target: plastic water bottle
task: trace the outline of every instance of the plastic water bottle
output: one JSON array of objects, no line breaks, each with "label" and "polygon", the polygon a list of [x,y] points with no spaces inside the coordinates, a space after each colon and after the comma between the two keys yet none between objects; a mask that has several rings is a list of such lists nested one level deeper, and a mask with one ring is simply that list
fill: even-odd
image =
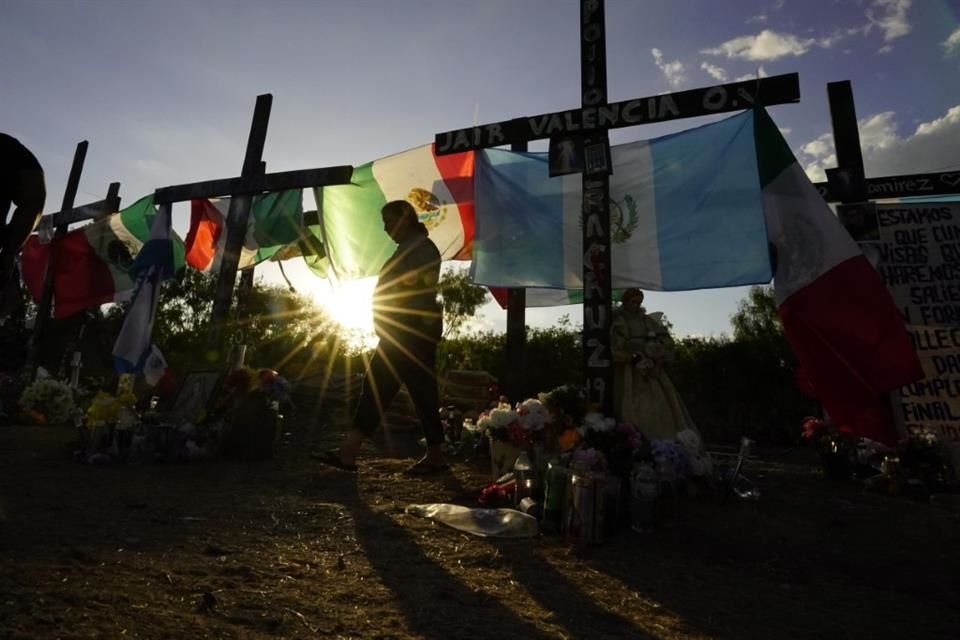
[{"label": "plastic water bottle", "polygon": [[533,465],[531,460],[526,451],[522,451],[520,455],[516,458],[513,470],[514,478],[516,482],[515,503],[518,506],[524,498],[532,496],[533,488]]}]

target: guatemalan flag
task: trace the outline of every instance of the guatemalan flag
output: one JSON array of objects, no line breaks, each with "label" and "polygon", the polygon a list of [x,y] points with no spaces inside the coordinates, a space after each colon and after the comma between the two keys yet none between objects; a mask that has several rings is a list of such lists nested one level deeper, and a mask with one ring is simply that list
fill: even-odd
[{"label": "guatemalan flag", "polygon": [[[772,276],[751,111],[718,122],[660,138],[614,146],[611,150],[613,173],[610,177],[611,257],[614,288],[640,287],[648,290],[671,291],[737,286],[768,282]],[[568,290],[582,289],[583,262],[581,213],[582,207],[581,175],[549,178],[545,153],[522,153],[493,149],[478,154],[475,181],[476,224],[471,273],[475,283],[498,287],[552,288],[562,298]],[[539,304],[539,292],[528,292],[528,307]]]},{"label": "guatemalan flag", "polygon": [[160,282],[174,276],[175,270],[171,225],[171,205],[164,204],[151,225],[149,238],[135,258],[131,271],[135,281],[135,287],[122,328],[113,349],[114,366],[117,373],[142,373],[151,351],[151,333],[159,297]]}]

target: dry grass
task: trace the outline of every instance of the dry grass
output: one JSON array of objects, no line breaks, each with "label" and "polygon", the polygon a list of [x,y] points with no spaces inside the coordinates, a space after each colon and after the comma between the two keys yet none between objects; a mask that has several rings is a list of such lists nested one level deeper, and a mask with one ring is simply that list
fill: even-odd
[{"label": "dry grass", "polygon": [[606,544],[579,554],[555,539],[502,541],[474,538],[403,513],[407,504],[429,502],[471,503],[486,480],[484,465],[458,462],[449,476],[411,480],[400,473],[415,450],[413,434],[398,434],[372,451],[357,477],[314,466],[305,451],[335,437],[332,432],[294,433],[273,461],[257,464],[219,462],[97,468],[70,462],[66,432],[48,428],[0,428],[0,500],[5,513],[0,528],[0,638],[259,638],[263,637],[454,638],[956,637],[958,627],[957,515],[907,501],[827,485],[812,467],[788,464],[755,465],[749,472],[765,491],[762,502],[750,504],[689,503],[675,528],[643,537],[627,532]]}]

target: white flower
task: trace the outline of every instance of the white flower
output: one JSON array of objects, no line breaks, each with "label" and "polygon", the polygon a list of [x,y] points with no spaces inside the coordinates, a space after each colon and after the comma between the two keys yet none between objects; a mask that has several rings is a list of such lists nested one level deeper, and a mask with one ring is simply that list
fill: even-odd
[{"label": "white flower", "polygon": [[601,414],[597,412],[588,412],[584,418],[584,424],[585,430],[600,432],[602,433],[612,431],[616,425],[615,420],[611,418],[606,418]]},{"label": "white flower", "polygon": [[516,412],[509,408],[509,405],[502,404],[495,408],[481,415],[477,423],[478,428],[485,430],[505,428],[519,419]]},{"label": "white flower", "polygon": [[711,458],[707,455],[693,454],[688,457],[691,474],[694,476],[707,476],[711,474],[713,467]]},{"label": "white flower", "polygon": [[539,400],[533,399],[528,399],[521,404],[518,411],[519,419],[524,428],[533,431],[541,429],[552,420],[548,410]]},{"label": "white flower", "polygon": [[41,378],[29,386],[23,393],[19,401],[20,406],[27,410],[31,410],[39,412],[46,416],[48,423],[53,424],[65,424],[72,418],[75,408],[72,389],[65,383],[49,378]]},{"label": "white flower", "polygon": [[675,437],[680,444],[691,453],[698,453],[703,450],[702,439],[698,433],[691,429],[685,429],[685,430],[678,432]]}]

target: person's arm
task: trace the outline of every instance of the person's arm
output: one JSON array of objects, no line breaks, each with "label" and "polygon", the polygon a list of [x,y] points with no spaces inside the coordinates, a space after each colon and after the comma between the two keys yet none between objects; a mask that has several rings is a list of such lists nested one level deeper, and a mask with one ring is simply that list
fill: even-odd
[{"label": "person's arm", "polygon": [[3,237],[3,244],[0,248],[0,268],[5,276],[9,275],[18,254],[38,221],[44,207],[46,195],[43,171],[36,169],[18,171],[15,180],[15,187],[12,202],[16,207],[4,230]]}]

